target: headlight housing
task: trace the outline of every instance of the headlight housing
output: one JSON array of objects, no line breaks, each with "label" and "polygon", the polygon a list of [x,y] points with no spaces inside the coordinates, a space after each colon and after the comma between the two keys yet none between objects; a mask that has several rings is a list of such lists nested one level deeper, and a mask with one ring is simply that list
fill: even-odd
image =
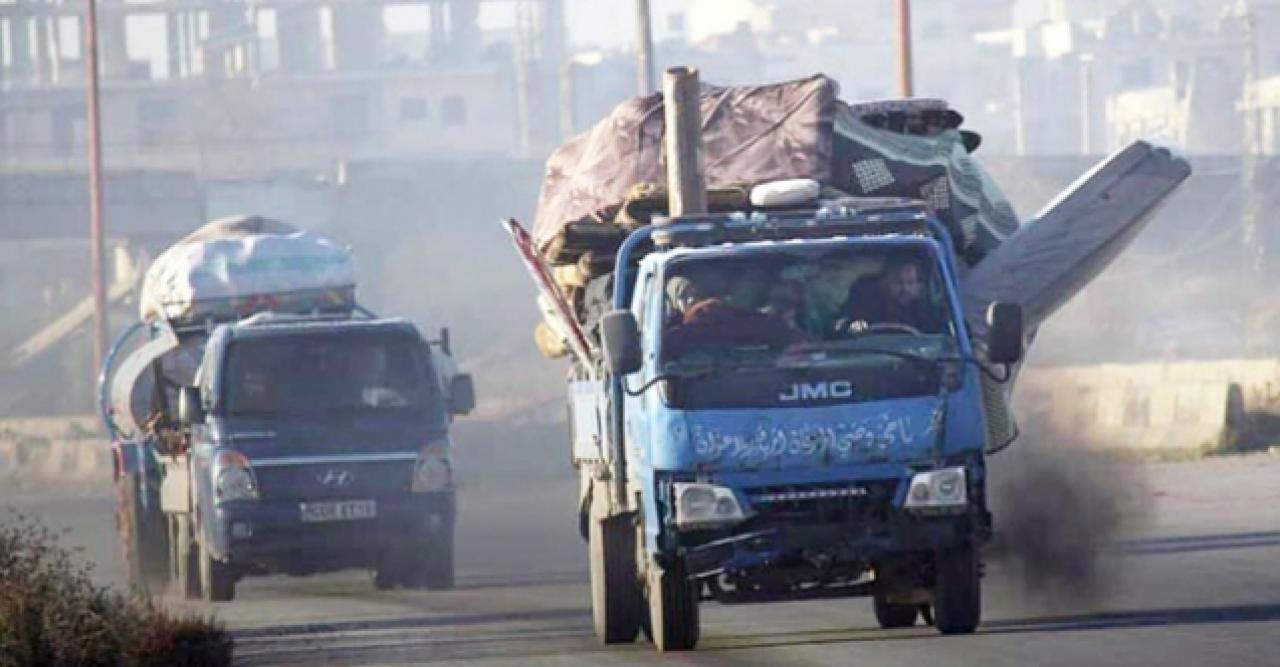
[{"label": "headlight housing", "polygon": [[453,485],[450,452],[450,444],[447,439],[430,443],[421,450],[415,465],[411,489],[415,493],[441,492],[451,489]]},{"label": "headlight housing", "polygon": [[953,467],[915,474],[912,478],[904,505],[905,509],[922,512],[951,513],[962,512],[967,506],[967,476],[965,467]]},{"label": "headlight housing", "polygon": [[673,491],[676,525],[678,529],[696,529],[740,522],[747,518],[747,513],[739,503],[733,491],[726,487],[716,485],[699,483],[673,483]]},{"label": "headlight housing", "polygon": [[259,500],[259,491],[255,476],[249,461],[243,454],[232,450],[222,450],[215,455],[213,465],[213,474],[215,498],[218,503],[240,500]]}]

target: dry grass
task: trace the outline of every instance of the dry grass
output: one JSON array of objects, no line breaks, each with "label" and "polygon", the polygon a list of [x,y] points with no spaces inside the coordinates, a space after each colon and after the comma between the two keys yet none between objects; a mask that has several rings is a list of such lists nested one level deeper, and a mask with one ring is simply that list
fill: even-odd
[{"label": "dry grass", "polygon": [[96,667],[223,666],[231,663],[232,641],[221,626],[211,619],[194,616],[175,616],[145,599],[126,596],[91,583],[89,567],[78,563],[50,530],[21,515],[11,514],[0,522],[0,667]]}]

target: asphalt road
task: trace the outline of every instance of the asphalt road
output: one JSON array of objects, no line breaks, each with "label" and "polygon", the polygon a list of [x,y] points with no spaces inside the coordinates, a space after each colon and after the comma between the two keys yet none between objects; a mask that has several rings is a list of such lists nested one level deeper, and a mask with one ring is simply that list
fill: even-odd
[{"label": "asphalt road", "polygon": [[[1178,463],[1123,464],[1123,475],[1107,478],[1107,490],[1076,483],[1083,500],[1047,503],[1048,508],[1102,524],[1101,515],[1078,512],[1071,502],[1103,502],[1122,485],[1126,499],[1098,531],[1082,528],[1097,541],[1092,568],[1048,582],[1028,571],[1029,563],[1005,556],[989,564],[984,622],[977,635],[941,638],[929,628],[884,631],[877,629],[868,601],[859,599],[749,606],[704,605],[704,640],[696,653],[665,656],[663,662],[680,665],[1090,665],[1280,665],[1280,456],[1257,455]],[[658,659],[648,644],[604,648],[590,630],[585,554],[572,518],[574,479],[540,463],[532,481],[509,473],[487,480],[478,464],[462,479],[457,591],[376,593],[367,574],[354,572],[306,579],[267,578],[242,581],[236,603],[207,607],[169,600],[170,605],[218,615],[236,634],[238,664],[404,665],[451,661],[480,665],[640,665]],[[71,489],[1,489],[0,501],[69,532],[64,539],[96,563],[99,579],[116,584],[123,578],[111,519],[111,501],[102,486]],[[1053,485],[1038,481],[999,501],[1006,517],[1014,517],[1042,491],[1053,492]],[[1043,557],[1045,542],[1023,525],[1013,552],[1026,547]],[[1048,530],[1067,519],[1051,513],[1025,522]],[[1012,477],[1020,466],[996,462],[995,473]]]}]

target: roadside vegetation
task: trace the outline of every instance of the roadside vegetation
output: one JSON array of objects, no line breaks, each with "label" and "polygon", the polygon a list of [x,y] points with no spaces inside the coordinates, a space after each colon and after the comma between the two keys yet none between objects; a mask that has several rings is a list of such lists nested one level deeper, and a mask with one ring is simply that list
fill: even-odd
[{"label": "roadside vegetation", "polygon": [[56,534],[31,519],[12,512],[0,518],[0,667],[218,667],[231,664],[232,640],[221,625],[211,619],[194,615],[174,615],[143,596],[127,595],[92,583],[91,566],[77,562],[72,551],[60,544]]}]

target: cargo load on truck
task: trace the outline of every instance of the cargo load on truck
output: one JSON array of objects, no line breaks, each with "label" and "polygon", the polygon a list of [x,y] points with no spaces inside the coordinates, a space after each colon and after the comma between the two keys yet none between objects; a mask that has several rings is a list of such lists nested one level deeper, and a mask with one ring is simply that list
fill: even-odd
[{"label": "cargo load on truck", "polygon": [[[749,187],[763,182],[803,178],[818,181],[825,196],[896,197],[924,200],[948,227],[961,254],[972,264],[1017,229],[1017,216],[996,184],[969,154],[981,143],[977,134],[959,128],[964,118],[942,100],[914,99],[851,104],[838,99],[838,83],[824,75],[769,85],[730,87],[703,85],[701,95],[703,162],[712,209],[742,210],[749,207]],[[662,149],[664,124],[662,96],[653,95],[624,102],[592,129],[567,141],[549,158],[532,233],[541,251],[554,250],[575,223],[611,223],[627,228],[647,224],[651,215],[665,213],[665,161]]]},{"label": "cargo load on truck", "polygon": [[256,216],[235,216],[211,222],[173,245],[156,259],[145,275],[140,298],[140,316],[143,321],[166,320],[176,325],[228,320],[258,311],[350,313],[354,306],[355,270],[350,250],[334,241],[277,220]]},{"label": "cargo load on truck", "polygon": [[[946,227],[960,262],[966,316],[976,332],[984,332],[986,307],[997,300],[1021,305],[1026,313],[1028,334],[1083,286],[1096,277],[1144,226],[1153,207],[1191,173],[1184,158],[1140,140],[1107,158],[1037,215],[1023,223],[999,187],[972,155],[982,143],[978,134],[962,128],[963,116],[941,100],[915,99],[851,103],[840,100],[836,81],[822,75],[770,85],[701,88],[702,150],[709,212],[767,213],[787,208],[822,208],[856,200],[864,208],[868,199],[920,201]],[[585,338],[598,337],[597,325],[607,306],[617,249],[629,233],[666,214],[663,96],[657,94],[625,101],[591,129],[567,141],[549,157],[529,244]],[[559,357],[573,352],[572,336],[544,289],[540,304],[544,319],[535,332],[535,342],[546,357]],[[1017,239],[1007,252],[1001,247]]]}]

